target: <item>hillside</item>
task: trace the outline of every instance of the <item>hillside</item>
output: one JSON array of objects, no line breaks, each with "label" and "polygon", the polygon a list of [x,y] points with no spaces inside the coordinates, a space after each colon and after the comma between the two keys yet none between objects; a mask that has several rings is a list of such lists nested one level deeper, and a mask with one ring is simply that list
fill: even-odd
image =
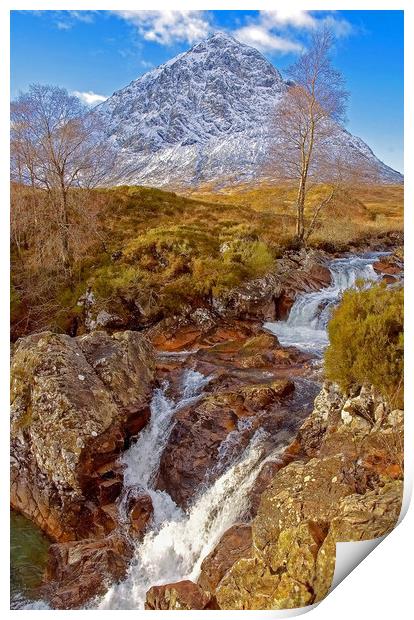
[{"label": "hillside", "polygon": [[[24,241],[12,244],[12,337],[48,328],[73,334],[84,329],[85,305],[77,303],[87,290],[93,291],[96,312],[109,307],[122,323],[136,328],[192,307],[201,305],[249,280],[269,272],[286,250],[293,247],[295,221],[292,206],[293,192],[285,188],[265,187],[259,189],[239,188],[228,194],[205,193],[189,196],[143,187],[121,187],[77,193],[76,200],[82,204],[84,215],[73,213],[73,250],[75,262],[71,279],[58,270],[53,230],[39,236],[39,231],[18,218],[13,226],[15,237]],[[402,228],[402,190],[398,187],[383,187],[379,193],[374,187],[355,194],[342,193],[331,209],[323,214],[320,226],[310,239],[310,245],[331,251],[346,251],[350,244],[364,243],[370,238]],[[12,197],[12,219],[17,218],[22,207],[29,209],[33,198],[29,191],[14,187]],[[36,194],[37,206],[42,203],[47,221],[47,202],[43,203],[40,189]],[[324,187],[313,190],[315,200]]]}]

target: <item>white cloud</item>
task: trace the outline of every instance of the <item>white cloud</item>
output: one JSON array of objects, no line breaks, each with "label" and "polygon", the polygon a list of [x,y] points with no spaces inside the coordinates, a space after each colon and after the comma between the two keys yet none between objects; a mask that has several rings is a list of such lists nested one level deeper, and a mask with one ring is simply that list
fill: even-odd
[{"label": "white cloud", "polygon": [[274,26],[285,27],[289,26],[301,29],[312,29],[316,27],[319,21],[311,15],[309,11],[281,10],[275,10],[273,11],[260,11],[260,18],[264,24],[266,24],[270,27]]},{"label": "white cloud", "polygon": [[82,91],[73,91],[72,94],[78,98],[84,103],[91,106],[105,101],[108,97],[95,93],[92,91],[80,92]]},{"label": "white cloud", "polygon": [[269,29],[261,25],[249,25],[241,28],[233,32],[234,37],[238,40],[248,45],[250,45],[263,52],[278,52],[283,53],[296,52],[300,52],[302,48],[300,44],[272,33]]},{"label": "white cloud", "polygon": [[239,40],[258,49],[263,52],[284,53],[300,53],[303,49],[303,45],[298,39],[298,34],[309,32],[322,25],[326,25],[331,28],[334,34],[339,37],[349,35],[352,29],[350,23],[344,19],[335,17],[334,13],[287,10],[259,11],[256,18],[250,18],[247,24],[235,30],[232,34]]},{"label": "white cloud", "polygon": [[97,11],[93,10],[32,10],[31,13],[39,17],[50,19],[55,26],[60,30],[71,30],[77,22],[85,23],[90,23],[94,22]]},{"label": "white cloud", "polygon": [[210,33],[211,29],[208,12],[195,10],[185,11],[140,11],[123,10],[114,12],[117,16],[131,23],[138,28],[139,33],[148,41],[153,41],[163,45],[170,45],[176,42],[187,42],[192,44],[204,38]]},{"label": "white cloud", "polygon": [[65,21],[61,21],[61,20],[56,22],[56,27],[60,30],[67,30],[71,29],[73,24]]},{"label": "white cloud", "polygon": [[332,16],[333,15],[328,15],[322,20],[333,32],[337,37],[344,37],[348,36],[353,32],[353,28],[351,23],[344,19],[338,19]]},{"label": "white cloud", "polygon": [[141,59],[139,62],[139,64],[143,67],[147,69],[149,69],[154,67],[154,63],[151,62],[144,59]]},{"label": "white cloud", "polygon": [[328,26],[336,36],[340,37],[349,35],[352,30],[351,24],[345,19],[336,17],[334,11],[327,14],[327,12],[318,12],[287,10],[276,10],[272,11],[259,11],[259,21],[266,29],[290,29],[310,31],[324,25]]}]

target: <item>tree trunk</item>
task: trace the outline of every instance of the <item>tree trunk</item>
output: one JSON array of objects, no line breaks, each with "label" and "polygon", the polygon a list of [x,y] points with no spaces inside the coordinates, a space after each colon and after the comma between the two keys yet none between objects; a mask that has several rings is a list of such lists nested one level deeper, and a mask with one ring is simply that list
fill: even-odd
[{"label": "tree trunk", "polygon": [[62,188],[61,193],[61,233],[62,255],[63,263],[65,270],[71,274],[72,259],[71,254],[69,242],[69,225],[68,212],[67,197],[67,193],[66,189]]},{"label": "tree trunk", "polygon": [[296,207],[297,207],[296,222],[296,235],[297,239],[302,246],[304,238],[304,210],[305,196],[306,182],[304,177],[302,175],[300,182],[298,191]]}]

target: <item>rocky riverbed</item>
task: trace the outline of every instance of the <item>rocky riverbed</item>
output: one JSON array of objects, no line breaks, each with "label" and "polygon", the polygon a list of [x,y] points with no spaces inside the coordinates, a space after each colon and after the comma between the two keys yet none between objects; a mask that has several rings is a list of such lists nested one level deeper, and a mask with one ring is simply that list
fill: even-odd
[{"label": "rocky riverbed", "polygon": [[[320,600],[330,587],[335,559],[335,541],[373,538],[390,530],[398,517],[402,485],[402,415],[367,387],[357,394],[343,394],[333,385],[323,384],[317,351],[309,347],[287,346],[277,334],[296,300],[332,288],[330,301],[321,308],[315,303],[314,331],[323,331],[323,309],[337,302],[335,272],[324,253],[291,254],[275,273],[251,283],[208,308],[200,308],[189,315],[159,323],[144,332],[92,332],[75,338],[50,333],[34,334],[15,343],[12,366],[12,506],[35,522],[51,538],[46,573],[37,595],[54,608],[83,607],[169,609],[266,609],[301,606]],[[369,256],[363,259],[372,278],[400,278],[401,263],[390,255]]]}]

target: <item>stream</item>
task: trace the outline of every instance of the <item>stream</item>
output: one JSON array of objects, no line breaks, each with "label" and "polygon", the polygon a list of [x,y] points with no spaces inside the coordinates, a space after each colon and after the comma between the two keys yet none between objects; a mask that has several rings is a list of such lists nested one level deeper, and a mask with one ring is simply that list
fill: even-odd
[{"label": "stream", "polygon": [[[294,436],[282,431],[271,438],[263,429],[256,430],[244,452],[235,455],[234,460],[212,485],[198,494],[186,513],[178,508],[167,493],[153,488],[158,463],[172,427],[174,415],[180,408],[199,398],[210,378],[191,370],[185,370],[182,378],[181,395],[177,402],[169,401],[165,395],[166,387],[156,390],[151,406],[151,423],[141,434],[137,442],[124,454],[123,461],[127,468],[125,474],[125,486],[149,493],[154,505],[154,515],[151,528],[137,546],[125,580],[112,586],[96,606],[101,609],[144,609],[146,593],[151,586],[188,579],[197,581],[202,560],[211,552],[225,531],[245,516],[248,510],[249,493],[264,462],[276,458]],[[353,256],[332,260],[329,265],[332,276],[332,285],[319,291],[301,295],[296,299],[287,321],[269,322],[264,325],[265,329],[277,335],[282,346],[294,346],[319,358],[328,343],[327,326],[332,309],[339,301],[343,291],[354,286],[359,279],[375,282],[378,278],[372,266],[380,254],[372,253],[362,256]],[[297,405],[304,407],[306,387],[310,395],[316,396],[317,384],[296,379],[296,393]],[[289,413],[293,414],[295,409],[293,401]]]},{"label": "stream", "polygon": [[[143,609],[147,590],[152,586],[187,579],[196,581],[199,575],[201,562],[213,549],[225,531],[235,523],[243,521],[248,513],[250,492],[264,462],[276,459],[293,438],[302,420],[312,409],[313,400],[319,390],[319,382],[313,378],[295,378],[295,393],[282,404],[286,409],[286,426],[273,434],[261,428],[255,431],[245,449],[238,449],[237,430],[232,432],[220,447],[218,476],[212,477],[212,482],[199,490],[186,512],[177,506],[167,492],[155,489],[155,484],[162,452],[167,444],[177,411],[201,398],[211,378],[187,367],[182,373],[178,394],[174,400],[169,397],[167,380],[153,392],[150,422],[140,434],[137,441],[120,458],[125,467],[123,492],[119,501],[119,510],[125,512],[128,499],[132,495],[149,494],[153,502],[154,514],[148,530],[142,541],[136,543],[134,554],[125,579],[112,585],[105,596],[91,602],[88,608],[109,609]],[[298,296],[286,321],[268,322],[264,324],[264,329],[276,335],[283,346],[293,346],[314,356],[318,365],[328,343],[327,326],[332,309],[339,301],[344,290],[354,286],[358,279],[373,281],[379,279],[371,265],[385,253],[370,253],[363,255],[334,259],[328,265],[332,275],[332,284],[327,288]],[[32,604],[14,606],[33,608]],[[28,596],[25,591],[14,596]]]}]

